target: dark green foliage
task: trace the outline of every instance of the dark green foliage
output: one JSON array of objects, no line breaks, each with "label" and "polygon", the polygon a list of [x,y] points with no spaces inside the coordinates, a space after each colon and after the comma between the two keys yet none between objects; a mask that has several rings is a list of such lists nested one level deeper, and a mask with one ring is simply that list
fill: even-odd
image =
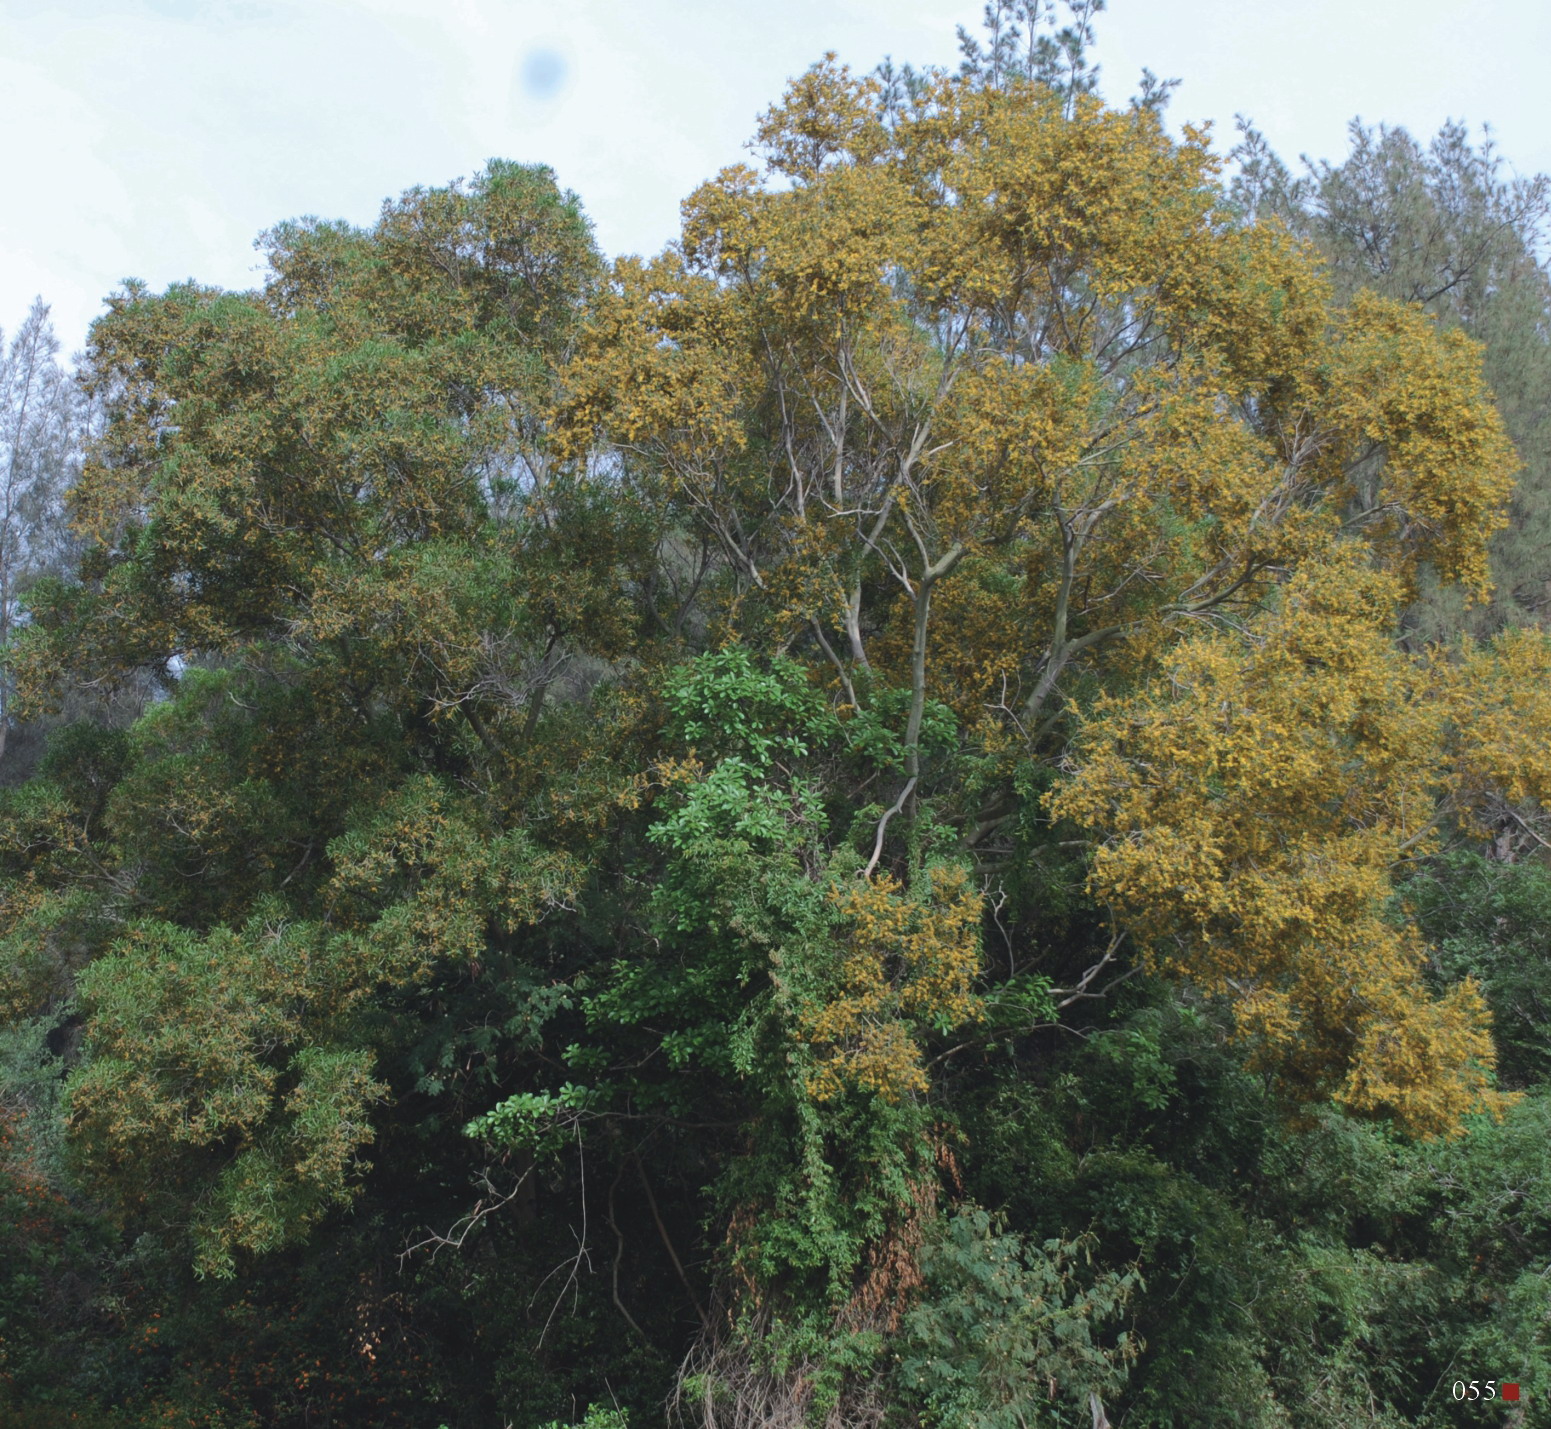
[{"label": "dark green foliage", "polygon": [[1499,1054],[1499,1071],[1506,1085],[1521,1087],[1551,1083],[1551,869],[1538,855],[1513,863],[1493,862],[1475,852],[1461,851],[1438,861],[1407,884],[1407,896],[1413,901],[1433,942],[1439,976],[1450,981],[1471,975],[1481,982],[1493,1011]]},{"label": "dark green foliage", "polygon": [[[1050,1240],[1038,1247],[997,1224],[984,1210],[966,1205],[936,1228],[921,1257],[927,1290],[921,1303],[907,1314],[899,1375],[906,1394],[924,1405],[928,1423],[972,1429],[1016,1429],[1035,1424],[1079,1423],[1089,1411],[1089,1394],[1114,1392],[1123,1380],[1119,1367],[1135,1352],[1124,1330],[1110,1348],[1095,1334],[1118,1318],[1139,1280],[1135,1273],[1091,1272],[1091,1245]],[[1056,1402],[1051,1383],[1068,1386],[1077,1396],[1075,1405]]]}]

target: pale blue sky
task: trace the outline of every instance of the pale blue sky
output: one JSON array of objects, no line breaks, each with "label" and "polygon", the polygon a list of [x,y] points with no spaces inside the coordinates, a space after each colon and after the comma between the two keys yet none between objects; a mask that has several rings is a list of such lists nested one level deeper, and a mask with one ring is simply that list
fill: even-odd
[{"label": "pale blue sky", "polygon": [[[549,163],[582,197],[606,252],[655,251],[675,233],[678,200],[702,179],[740,157],[756,117],[788,79],[830,48],[861,69],[888,54],[918,63],[955,63],[954,25],[977,21],[975,0],[576,0],[567,7],[519,0],[0,0],[0,326],[13,327],[36,292],[51,301],[65,348],[78,347],[102,297],[127,275],[160,287],[183,276],[240,288],[256,281],[253,238],[274,221],[309,213],[370,223],[385,195],[471,173],[492,155]],[[1551,169],[1551,0],[1113,0],[1098,25],[1105,94],[1123,102],[1142,65],[1185,81],[1170,110],[1175,121],[1214,119],[1220,139],[1231,142],[1233,114],[1247,111],[1285,156],[1337,157],[1347,119],[1386,120],[1429,135],[1449,116],[1493,124],[1503,156],[1522,174]]]}]

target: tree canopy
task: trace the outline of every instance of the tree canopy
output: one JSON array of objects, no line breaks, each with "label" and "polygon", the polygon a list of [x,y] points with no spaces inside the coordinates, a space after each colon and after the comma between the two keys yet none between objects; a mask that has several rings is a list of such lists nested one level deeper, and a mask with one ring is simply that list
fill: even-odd
[{"label": "tree canopy", "polygon": [[[656,258],[603,261],[579,203],[546,169],[494,160],[470,181],[405,193],[368,229],[307,219],[270,231],[261,289],[125,286],[93,329],[82,384],[102,416],[71,494],[76,565],[33,581],[6,658],[27,714],[53,725],[38,774],[0,794],[0,993],[6,1006],[3,1192],[19,1209],[0,1270],[0,1394],[47,1424],[92,1405],[126,1425],[651,1422],[740,1425],[1329,1424],[1466,1423],[1446,1384],[1515,1374],[1549,1396],[1544,1038],[1551,1006],[1541,845],[1551,798],[1551,645],[1521,593],[1491,608],[1522,465],[1497,329],[1435,317],[1443,291],[1357,279],[1335,251],[1377,205],[1355,182],[1371,154],[1299,191],[1253,144],[1232,183],[1202,130],[1169,137],[1156,81],[1124,109],[1101,103],[1084,56],[1094,4],[1054,36],[1039,5],[966,52],[965,72],[857,75],[830,55],[760,120],[753,165],[728,168],[684,201],[682,236]],[[132,721],[83,701],[135,684],[154,693]]]}]

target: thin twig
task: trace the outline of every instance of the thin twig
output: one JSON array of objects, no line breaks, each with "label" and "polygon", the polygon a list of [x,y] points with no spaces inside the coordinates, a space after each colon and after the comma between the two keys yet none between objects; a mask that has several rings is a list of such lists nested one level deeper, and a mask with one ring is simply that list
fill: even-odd
[{"label": "thin twig", "polygon": [[480,1181],[489,1197],[481,1196],[471,1211],[453,1225],[445,1235],[431,1230],[424,1239],[406,1247],[398,1256],[400,1271],[412,1256],[427,1247],[431,1248],[432,1260],[444,1248],[461,1249],[469,1235],[477,1225],[515,1200],[525,1185],[532,1172],[531,1166],[518,1177],[508,1192],[497,1192],[491,1179],[489,1166],[480,1175]]},{"label": "thin twig", "polygon": [[637,1172],[657,1229],[680,1281],[689,1297],[704,1330],[709,1333],[711,1326],[708,1318],[688,1280],[687,1275],[665,1227],[639,1154],[633,1154]]},{"label": "thin twig", "polygon": [[917,783],[917,776],[912,776],[908,781],[895,804],[883,814],[878,825],[873,853],[861,876],[869,879],[880,860],[887,826],[890,820],[902,811]]},{"label": "thin twig", "polygon": [[1116,953],[1126,934],[1122,931],[1114,934],[1105,952],[1099,961],[1085,971],[1073,989],[1052,989],[1052,995],[1067,994],[1055,1006],[1059,1012],[1078,1000],[1103,997],[1107,991],[1090,994],[1089,988],[1100,972],[1113,961]]},{"label": "thin twig", "polygon": [[627,1322],[645,1342],[648,1338],[622,1301],[619,1291],[619,1272],[625,1244],[623,1235],[619,1228],[615,1215],[615,1195],[624,1171],[624,1163],[621,1162],[609,1190],[607,1204],[607,1217],[609,1226],[615,1233],[617,1245],[612,1267],[612,1298],[616,1307]]},{"label": "thin twig", "polygon": [[[566,1290],[574,1287],[579,1299],[578,1268],[585,1259],[590,1272],[592,1268],[587,1242],[588,1227],[585,1173],[585,1157],[579,1122],[573,1127],[577,1146],[581,1187],[580,1203],[582,1224],[577,1253],[567,1262],[569,1269],[566,1281],[551,1307],[538,1340],[538,1347],[542,1346]],[[558,1266],[535,1288],[535,1299],[539,1288],[559,1270]]]}]

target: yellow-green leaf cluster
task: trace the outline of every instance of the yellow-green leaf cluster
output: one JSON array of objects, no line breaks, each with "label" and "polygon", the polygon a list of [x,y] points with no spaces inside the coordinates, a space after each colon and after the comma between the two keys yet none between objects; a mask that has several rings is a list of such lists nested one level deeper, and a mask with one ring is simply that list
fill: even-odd
[{"label": "yellow-green leaf cluster", "polygon": [[929,870],[910,890],[888,875],[857,880],[831,890],[830,899],[838,921],[833,993],[802,1019],[801,1036],[820,1050],[808,1083],[809,1093],[822,1102],[857,1087],[894,1101],[927,1088],[913,1026],[954,1027],[979,1015],[972,984],[979,970],[983,900],[960,865],[939,865]]},{"label": "yellow-green leaf cluster", "polygon": [[1390,1116],[1409,1132],[1427,1137],[1456,1130],[1464,1114],[1503,1105],[1490,1080],[1493,1052],[1485,1005],[1468,979],[1439,995],[1427,982],[1427,948],[1396,906],[1397,872],[1432,846],[1441,815],[1456,792],[1460,733],[1477,714],[1461,675],[1404,653],[1391,634],[1402,585],[1349,549],[1292,580],[1276,611],[1240,631],[1207,633],[1178,646],[1156,684],[1095,708],[1077,744],[1074,776],[1050,799],[1051,809],[1106,836],[1092,860],[1091,886],[1142,939],[1150,962],[1228,1000],[1253,1057],[1300,1099],[1329,1096],[1359,1113]]}]

